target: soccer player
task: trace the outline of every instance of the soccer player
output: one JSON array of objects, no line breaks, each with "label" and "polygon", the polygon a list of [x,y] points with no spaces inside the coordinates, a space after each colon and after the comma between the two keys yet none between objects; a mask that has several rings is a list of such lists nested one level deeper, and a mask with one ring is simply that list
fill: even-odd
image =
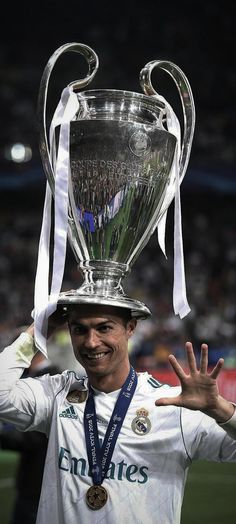
[{"label": "soccer player", "polygon": [[[20,379],[23,372],[29,366],[35,352],[33,341],[33,324],[0,354],[1,387],[0,398],[1,420],[15,424],[19,430],[27,431],[34,430],[45,432],[49,439],[43,482],[37,519],[37,524],[87,524],[91,523],[126,524],[136,523],[176,524],[180,522],[181,508],[188,469],[193,460],[204,459],[215,461],[236,461],[236,420],[235,405],[220,396],[217,385],[217,379],[223,364],[223,359],[219,360],[214,369],[208,374],[207,344],[202,344],[200,366],[198,370],[191,342],[187,342],[186,349],[189,370],[186,374],[174,357],[170,355],[170,362],[181,383],[181,387],[171,387],[160,383],[147,373],[137,374],[130,364],[128,354],[128,342],[136,327],[136,321],[126,309],[101,305],[79,305],[68,307],[68,324],[75,356],[86,371],[86,377],[82,378],[69,370],[54,376]],[[49,326],[51,332],[57,324],[56,315]]]}]

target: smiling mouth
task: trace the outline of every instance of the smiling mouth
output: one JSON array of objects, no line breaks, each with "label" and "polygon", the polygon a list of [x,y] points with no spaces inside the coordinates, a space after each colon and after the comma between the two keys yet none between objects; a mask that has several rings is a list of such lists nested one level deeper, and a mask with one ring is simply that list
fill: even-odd
[{"label": "smiling mouth", "polygon": [[107,352],[103,352],[91,354],[85,354],[84,357],[89,360],[92,361],[99,360],[103,358],[110,353],[108,350]]}]

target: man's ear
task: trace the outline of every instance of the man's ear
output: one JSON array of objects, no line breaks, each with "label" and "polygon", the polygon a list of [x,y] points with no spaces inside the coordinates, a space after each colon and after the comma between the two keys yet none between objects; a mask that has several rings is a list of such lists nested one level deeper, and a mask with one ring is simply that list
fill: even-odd
[{"label": "man's ear", "polygon": [[128,337],[129,339],[133,334],[135,330],[137,323],[137,322],[136,318],[134,318],[130,319],[127,323],[127,327]]}]

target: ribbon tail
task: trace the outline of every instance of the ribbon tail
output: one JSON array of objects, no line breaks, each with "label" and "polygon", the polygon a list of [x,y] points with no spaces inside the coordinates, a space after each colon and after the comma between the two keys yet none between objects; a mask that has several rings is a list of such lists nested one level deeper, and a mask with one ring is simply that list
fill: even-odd
[{"label": "ribbon tail", "polygon": [[175,205],[174,237],[174,279],[173,296],[173,300],[174,312],[179,315],[181,319],[183,318],[191,311],[187,300],[186,291],[185,269],[184,264],[183,242],[182,231],[181,207],[180,194],[179,172],[178,165],[176,165],[176,182]]},{"label": "ribbon tail", "polygon": [[162,216],[157,226],[157,230],[158,240],[159,245],[166,259],[167,259],[165,243],[166,222],[167,218],[167,210]]},{"label": "ribbon tail", "polygon": [[36,346],[47,358],[47,347],[46,343],[47,333],[47,321],[45,313],[45,305],[48,301],[48,296],[49,292],[48,288],[49,276],[49,249],[50,241],[51,219],[51,208],[52,194],[48,182],[47,182],[41,230],[38,253],[38,258],[35,281],[34,304],[34,309],[32,313],[32,318],[34,318],[34,337]]}]

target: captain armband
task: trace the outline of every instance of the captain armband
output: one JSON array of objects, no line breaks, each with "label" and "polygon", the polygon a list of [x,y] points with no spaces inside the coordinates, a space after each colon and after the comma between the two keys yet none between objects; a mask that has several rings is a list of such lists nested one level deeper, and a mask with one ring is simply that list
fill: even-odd
[{"label": "captain armband", "polygon": [[13,342],[12,347],[15,347],[16,355],[17,360],[25,362],[28,365],[30,365],[31,361],[37,350],[35,347],[33,338],[29,333],[25,332],[22,332],[19,337]]},{"label": "captain armband", "polygon": [[232,404],[234,405],[235,409],[234,413],[231,418],[227,421],[223,423],[218,423],[219,426],[222,427],[231,438],[236,440],[236,406],[233,402]]}]

